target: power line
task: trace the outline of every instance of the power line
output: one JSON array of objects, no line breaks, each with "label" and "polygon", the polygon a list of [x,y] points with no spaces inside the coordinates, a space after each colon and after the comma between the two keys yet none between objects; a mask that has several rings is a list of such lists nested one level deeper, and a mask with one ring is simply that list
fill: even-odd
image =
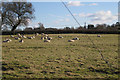
[{"label": "power line", "polygon": [[76,22],[77,22],[80,27],[81,25],[80,24],[74,16],[73,14],[63,1],[61,0],[61,1],[66,8],[72,16]]},{"label": "power line", "polygon": [[[103,59],[107,65],[111,67],[111,66],[107,60],[106,61],[103,55],[99,49],[97,47],[90,37],[86,34],[88,38],[91,42],[95,48],[99,53],[101,57],[102,61]],[[73,14],[72,13],[65,3],[61,0],[61,1],[66,8],[74,19],[78,24],[80,27],[80,24]]]}]

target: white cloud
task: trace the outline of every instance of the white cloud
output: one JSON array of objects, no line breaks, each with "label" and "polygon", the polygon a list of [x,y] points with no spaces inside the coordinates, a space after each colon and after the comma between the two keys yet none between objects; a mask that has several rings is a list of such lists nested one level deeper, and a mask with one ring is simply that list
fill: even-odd
[{"label": "white cloud", "polygon": [[89,6],[97,6],[99,4],[95,3],[91,3],[93,4],[89,4]]},{"label": "white cloud", "polygon": [[82,2],[78,1],[70,1],[66,4],[68,4],[68,6],[83,6],[85,5],[80,3]]},{"label": "white cloud", "polygon": [[84,5],[89,6],[97,6],[99,4],[95,3],[87,4],[83,4],[79,1],[70,1],[66,4],[69,6],[86,6]]},{"label": "white cloud", "polygon": [[93,14],[89,13],[86,13],[88,14],[82,13],[78,14],[79,17],[87,17]]},{"label": "white cloud", "polygon": [[110,23],[114,21],[117,21],[118,17],[115,13],[115,15],[113,14],[112,13],[112,12],[108,10],[109,11],[100,11],[93,13],[81,13],[77,14],[73,13],[76,14],[74,16],[85,18],[86,17],[89,21],[89,23],[94,24],[99,24]]},{"label": "white cloud", "polygon": [[59,19],[54,22],[57,24],[64,22],[69,22],[71,20],[69,18],[65,18],[63,19]]},{"label": "white cloud", "polygon": [[100,24],[114,22],[112,21],[117,20],[117,16],[112,14],[111,11],[99,11],[97,12],[92,14],[88,16],[89,18],[90,16],[91,20],[90,22],[94,24]]}]

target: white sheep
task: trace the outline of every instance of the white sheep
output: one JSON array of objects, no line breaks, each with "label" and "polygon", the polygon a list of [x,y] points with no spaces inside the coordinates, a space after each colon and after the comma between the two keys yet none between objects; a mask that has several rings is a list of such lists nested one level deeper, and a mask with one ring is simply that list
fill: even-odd
[{"label": "white sheep", "polygon": [[24,42],[22,38],[19,42],[23,43]]},{"label": "white sheep", "polygon": [[19,32],[18,34],[18,37],[21,38],[22,38],[22,36]]},{"label": "white sheep", "polygon": [[45,39],[47,39],[46,35],[44,38]]},{"label": "white sheep", "polygon": [[58,38],[64,38],[62,36],[58,36]]},{"label": "white sheep", "polygon": [[44,40],[44,42],[50,42],[50,40]]},{"label": "white sheep", "polygon": [[44,40],[44,37],[41,37],[41,40]]},{"label": "white sheep", "polygon": [[11,42],[8,40],[9,39],[2,41],[4,42]]},{"label": "white sheep", "polygon": [[2,42],[11,42],[12,40],[8,38],[5,38],[7,39]]},{"label": "white sheep", "polygon": [[11,42],[13,40],[9,39],[7,39]]},{"label": "white sheep", "polygon": [[44,33],[41,33],[41,35],[44,35]]},{"label": "white sheep", "polygon": [[74,40],[68,40],[68,42],[74,42]]},{"label": "white sheep", "polygon": [[36,33],[35,36],[38,36],[39,34],[40,33]]},{"label": "white sheep", "polygon": [[73,40],[79,40],[79,38],[75,37],[77,38],[73,38]]},{"label": "white sheep", "polygon": [[26,39],[27,37],[24,35],[22,35],[22,38]]},{"label": "white sheep", "polygon": [[14,38],[13,34],[12,36],[11,34],[10,37]]},{"label": "white sheep", "polygon": [[97,35],[97,37],[101,37],[101,35]]},{"label": "white sheep", "polygon": [[32,38],[35,38],[35,36],[32,36]]},{"label": "white sheep", "polygon": [[28,37],[24,36],[22,37],[26,39]]},{"label": "white sheep", "polygon": [[33,37],[26,37],[29,39],[33,39]]},{"label": "white sheep", "polygon": [[15,40],[19,40],[20,38],[19,37],[15,37]]},{"label": "white sheep", "polygon": [[48,40],[52,40],[52,37],[47,37]]}]

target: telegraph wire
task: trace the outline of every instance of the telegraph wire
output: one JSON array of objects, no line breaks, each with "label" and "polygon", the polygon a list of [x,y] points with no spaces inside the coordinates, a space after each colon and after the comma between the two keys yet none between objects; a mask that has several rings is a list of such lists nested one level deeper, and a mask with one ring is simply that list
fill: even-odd
[{"label": "telegraph wire", "polygon": [[[86,35],[91,42],[95,48],[99,53],[101,57],[102,60],[105,61],[105,62],[110,68],[111,66],[109,63],[104,57],[100,49],[98,49],[93,40],[86,34]],[[62,4],[64,5],[71,15],[78,25],[81,26],[80,24],[73,14],[64,2],[61,0]]]}]

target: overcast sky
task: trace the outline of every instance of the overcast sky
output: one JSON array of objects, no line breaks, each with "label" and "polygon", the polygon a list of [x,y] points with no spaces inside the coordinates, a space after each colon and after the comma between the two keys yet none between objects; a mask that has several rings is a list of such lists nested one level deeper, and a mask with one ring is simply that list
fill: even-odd
[{"label": "overcast sky", "polygon": [[[65,3],[71,11],[81,25],[84,25],[85,21],[88,24],[101,24],[105,23],[108,24],[112,24],[116,22],[117,22],[118,4],[117,2],[88,2],[72,1],[67,1],[69,2],[65,2]],[[66,26],[73,27],[71,26],[77,27],[79,26],[75,21],[67,10],[61,2],[32,2],[33,6],[35,9],[35,13],[34,13],[36,18],[32,21],[30,22],[29,27],[31,26],[38,27],[38,23],[40,22],[43,23],[46,28],[50,27],[57,28],[62,28]]]}]

